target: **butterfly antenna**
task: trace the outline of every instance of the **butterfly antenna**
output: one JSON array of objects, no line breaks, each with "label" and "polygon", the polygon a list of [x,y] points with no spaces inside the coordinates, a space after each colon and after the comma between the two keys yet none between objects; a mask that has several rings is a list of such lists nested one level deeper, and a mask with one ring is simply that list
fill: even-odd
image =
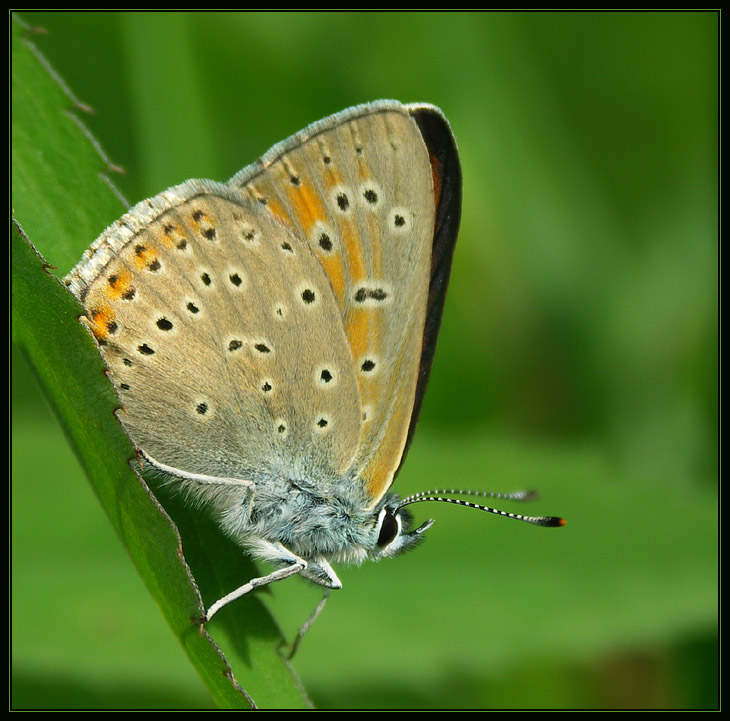
[{"label": "butterfly antenna", "polygon": [[461,490],[441,490],[439,491],[425,491],[414,494],[402,499],[397,508],[421,502],[444,502],[472,508],[539,526],[550,527],[560,527],[566,525],[566,520],[560,517],[548,516],[529,516],[505,511],[459,498],[453,498],[454,495],[473,495],[519,501],[532,500],[539,495],[534,492],[499,493]]},{"label": "butterfly antenna", "polygon": [[413,502],[422,497],[430,497],[436,495],[470,495],[514,501],[530,501],[539,498],[539,494],[535,491],[518,491],[509,493],[486,491],[480,491],[460,489],[445,489],[441,490],[429,490],[418,492],[402,500],[401,505]]}]

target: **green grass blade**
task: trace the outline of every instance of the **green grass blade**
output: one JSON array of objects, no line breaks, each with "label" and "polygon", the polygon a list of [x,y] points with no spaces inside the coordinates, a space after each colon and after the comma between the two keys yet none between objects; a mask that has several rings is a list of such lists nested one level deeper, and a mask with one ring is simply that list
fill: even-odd
[{"label": "green grass blade", "polygon": [[14,339],[22,346],[105,510],[145,582],[218,706],[226,708],[267,707],[301,708],[309,705],[296,678],[277,652],[281,637],[278,627],[257,598],[247,598],[219,618],[202,635],[193,620],[202,612],[201,592],[206,604],[256,574],[252,564],[207,520],[171,497],[167,502],[181,533],[128,465],[135,452],[113,413],[118,404],[93,341],[78,322],[81,307],[49,269],[41,253],[62,273],[77,261],[84,247],[123,210],[123,203],[105,176],[111,166],[77,116],[78,107],[29,40],[27,28],[13,20],[13,140],[12,315]]}]

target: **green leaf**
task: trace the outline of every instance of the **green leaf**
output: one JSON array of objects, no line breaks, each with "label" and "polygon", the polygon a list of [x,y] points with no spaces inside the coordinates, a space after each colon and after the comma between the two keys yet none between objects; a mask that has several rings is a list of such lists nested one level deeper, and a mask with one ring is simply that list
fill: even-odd
[{"label": "green leaf", "polygon": [[178,527],[129,465],[136,453],[113,413],[119,402],[104,374],[104,365],[92,339],[77,320],[82,308],[54,275],[36,247],[63,272],[80,258],[83,248],[124,208],[105,175],[111,167],[77,115],[78,106],[31,42],[27,28],[13,18],[13,131],[12,316],[14,339],[22,346],[104,509],[146,585],[220,708],[268,707],[301,708],[309,705],[295,676],[277,652],[282,639],[277,626],[257,597],[245,598],[201,632],[196,622],[206,605],[256,574],[255,569],[209,520],[185,506],[174,496],[164,500]]}]

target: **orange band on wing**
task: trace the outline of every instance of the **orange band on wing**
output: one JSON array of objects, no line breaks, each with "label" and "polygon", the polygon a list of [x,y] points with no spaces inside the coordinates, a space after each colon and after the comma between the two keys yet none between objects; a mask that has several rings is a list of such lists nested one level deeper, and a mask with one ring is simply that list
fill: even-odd
[{"label": "orange band on wing", "polygon": [[345,298],[345,276],[341,258],[337,256],[320,258],[323,267],[331,283],[339,304],[343,307]]},{"label": "orange band on wing", "polygon": [[365,354],[369,346],[371,326],[370,323],[371,319],[369,310],[358,308],[348,312],[346,320],[346,334],[349,340],[353,355],[356,361]]},{"label": "orange band on wing", "polygon": [[295,214],[297,218],[307,234],[308,234],[315,222],[325,218],[325,212],[320,200],[314,188],[310,185],[302,185],[298,186],[291,186],[289,193],[290,200]]},{"label": "orange band on wing", "polygon": [[395,470],[394,459],[401,457],[405,443],[407,425],[403,428],[392,427],[398,423],[403,424],[404,418],[409,418],[408,414],[400,412],[393,412],[388,420],[387,429],[381,436],[381,441],[378,446],[377,453],[370,462],[363,470],[363,477],[367,478],[366,489],[370,496],[377,499],[381,498],[384,492],[390,485],[392,481],[392,475]]},{"label": "orange band on wing", "polygon": [[339,223],[344,248],[346,257],[346,264],[349,270],[350,282],[351,285],[362,282],[366,277],[360,237],[354,224],[348,220],[343,219]]},{"label": "orange band on wing", "polygon": [[281,222],[288,224],[290,223],[290,218],[284,206],[276,198],[269,197],[267,200],[266,207],[275,218]]}]

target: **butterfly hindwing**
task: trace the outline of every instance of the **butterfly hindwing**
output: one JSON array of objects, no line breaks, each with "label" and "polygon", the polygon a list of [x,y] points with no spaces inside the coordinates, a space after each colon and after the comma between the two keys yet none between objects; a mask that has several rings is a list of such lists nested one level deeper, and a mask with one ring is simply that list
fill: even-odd
[{"label": "butterfly hindwing", "polygon": [[252,480],[269,477],[334,479],[350,466],[360,435],[358,392],[341,321],[327,278],[307,243],[275,222],[263,210],[218,184],[191,181],[139,206],[97,241],[95,251],[69,276],[72,289],[83,299],[91,329],[100,345],[122,404],[120,417],[136,444],[154,459],[185,472]]}]

